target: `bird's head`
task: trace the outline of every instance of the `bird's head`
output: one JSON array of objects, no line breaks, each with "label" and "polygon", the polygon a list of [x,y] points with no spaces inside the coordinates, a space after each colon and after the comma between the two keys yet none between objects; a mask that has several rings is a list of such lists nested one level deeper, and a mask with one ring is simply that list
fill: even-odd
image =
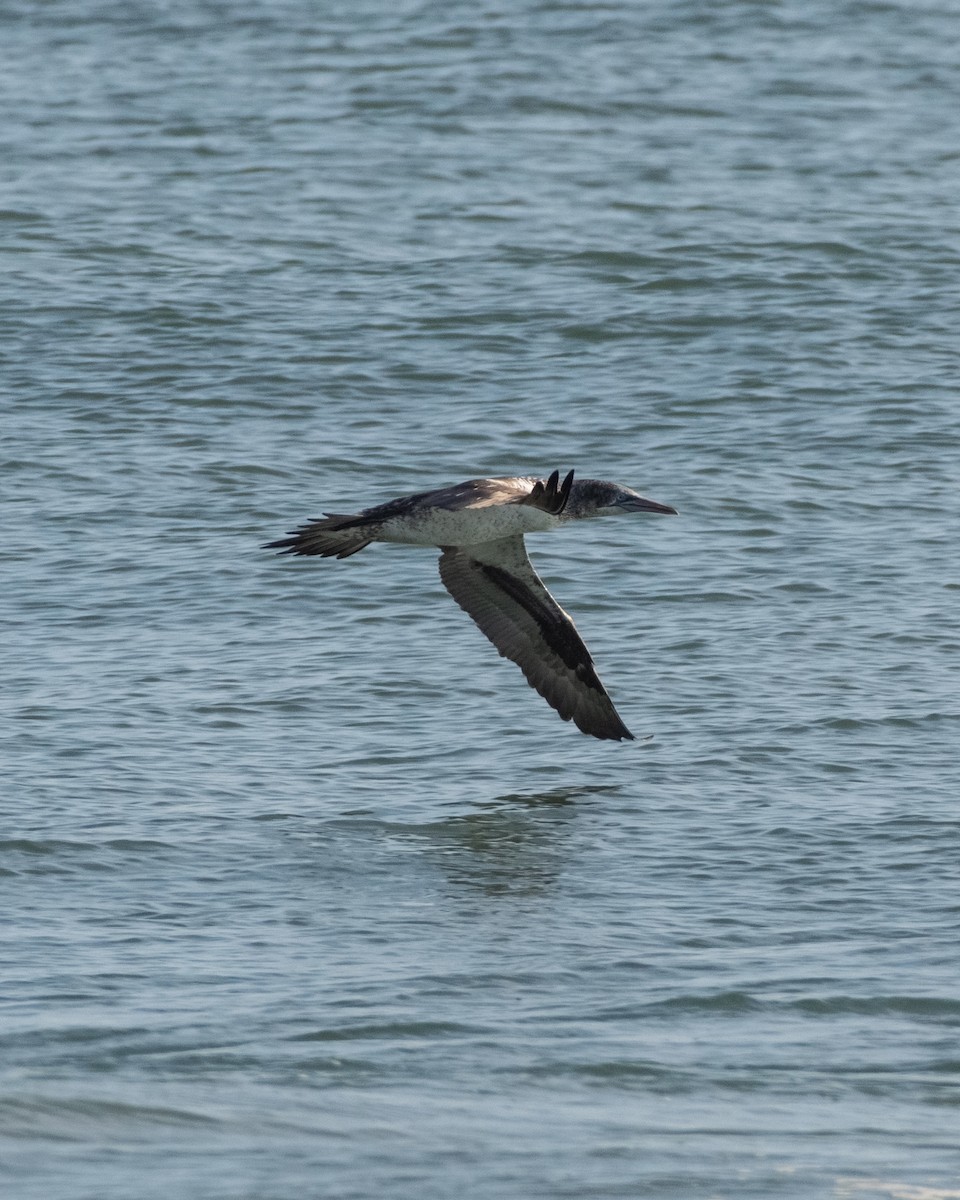
[{"label": "bird's head", "polygon": [[649,512],[677,515],[676,509],[644,497],[631,489],[611,482],[596,480],[580,480],[573,483],[568,504],[564,516],[579,519],[626,513]]}]

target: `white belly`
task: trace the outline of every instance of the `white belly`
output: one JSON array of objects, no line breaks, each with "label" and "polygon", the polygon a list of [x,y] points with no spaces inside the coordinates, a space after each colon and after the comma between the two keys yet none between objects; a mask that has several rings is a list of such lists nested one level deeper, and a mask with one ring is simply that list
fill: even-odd
[{"label": "white belly", "polygon": [[467,545],[525,533],[555,529],[559,523],[557,517],[531,506],[510,504],[479,507],[455,511],[439,508],[431,508],[385,522],[377,538],[382,541],[425,545]]}]

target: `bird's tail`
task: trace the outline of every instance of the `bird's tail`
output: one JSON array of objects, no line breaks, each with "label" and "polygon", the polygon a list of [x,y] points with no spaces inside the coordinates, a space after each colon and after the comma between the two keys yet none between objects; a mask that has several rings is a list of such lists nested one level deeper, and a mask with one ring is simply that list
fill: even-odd
[{"label": "bird's tail", "polygon": [[281,554],[333,556],[342,559],[359,552],[372,542],[370,527],[363,518],[354,514],[325,514],[324,519],[314,519],[290,532],[289,536],[265,544],[263,548],[277,549]]}]

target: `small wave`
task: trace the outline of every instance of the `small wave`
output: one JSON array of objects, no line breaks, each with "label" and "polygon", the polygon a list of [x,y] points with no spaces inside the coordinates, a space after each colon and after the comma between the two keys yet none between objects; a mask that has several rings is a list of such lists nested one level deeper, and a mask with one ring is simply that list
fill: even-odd
[{"label": "small wave", "polygon": [[92,1134],[129,1137],[148,1134],[152,1131],[204,1129],[221,1124],[216,1119],[194,1110],[161,1106],[143,1105],[89,1098],[55,1099],[48,1097],[0,1099],[0,1135],[10,1137],[48,1139],[60,1141],[86,1141]]},{"label": "small wave", "polygon": [[836,1196],[844,1200],[855,1197],[870,1200],[871,1196],[878,1200],[885,1198],[892,1200],[960,1200],[960,1189],[952,1186],[942,1186],[929,1184],[919,1185],[896,1181],[873,1178],[852,1178],[842,1177],[836,1180]]},{"label": "small wave", "polygon": [[478,1031],[477,1027],[448,1022],[417,1021],[413,1022],[388,1022],[328,1029],[317,1029],[293,1035],[287,1040],[294,1042],[350,1041],[360,1039],[409,1038],[430,1038],[447,1035],[466,1034],[475,1035]]},{"label": "small wave", "polygon": [[900,1016],[952,1022],[960,1021],[960,999],[901,995],[865,997],[837,995],[822,997],[812,997],[796,1000],[791,1004],[795,1009],[813,1016],[857,1015],[870,1016]]}]

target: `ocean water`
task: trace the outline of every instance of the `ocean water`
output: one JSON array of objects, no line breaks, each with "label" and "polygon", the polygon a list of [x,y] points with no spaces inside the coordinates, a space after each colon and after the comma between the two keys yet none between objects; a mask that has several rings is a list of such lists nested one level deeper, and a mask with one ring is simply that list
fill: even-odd
[{"label": "ocean water", "polygon": [[[947,1200],[960,1196],[960,574],[957,567],[960,466],[960,87],[953,3],[690,0],[201,3],[19,2],[0,4],[0,391],[3,511],[0,670],[0,1192],[13,1200],[412,1200],[561,1198]],[[675,505],[679,517],[606,520],[527,541],[534,563],[578,625],[636,743],[599,743],[559,720],[444,593],[431,550],[375,546],[344,562],[276,558],[259,547],[305,519],[484,474],[540,474],[573,467]]]}]

